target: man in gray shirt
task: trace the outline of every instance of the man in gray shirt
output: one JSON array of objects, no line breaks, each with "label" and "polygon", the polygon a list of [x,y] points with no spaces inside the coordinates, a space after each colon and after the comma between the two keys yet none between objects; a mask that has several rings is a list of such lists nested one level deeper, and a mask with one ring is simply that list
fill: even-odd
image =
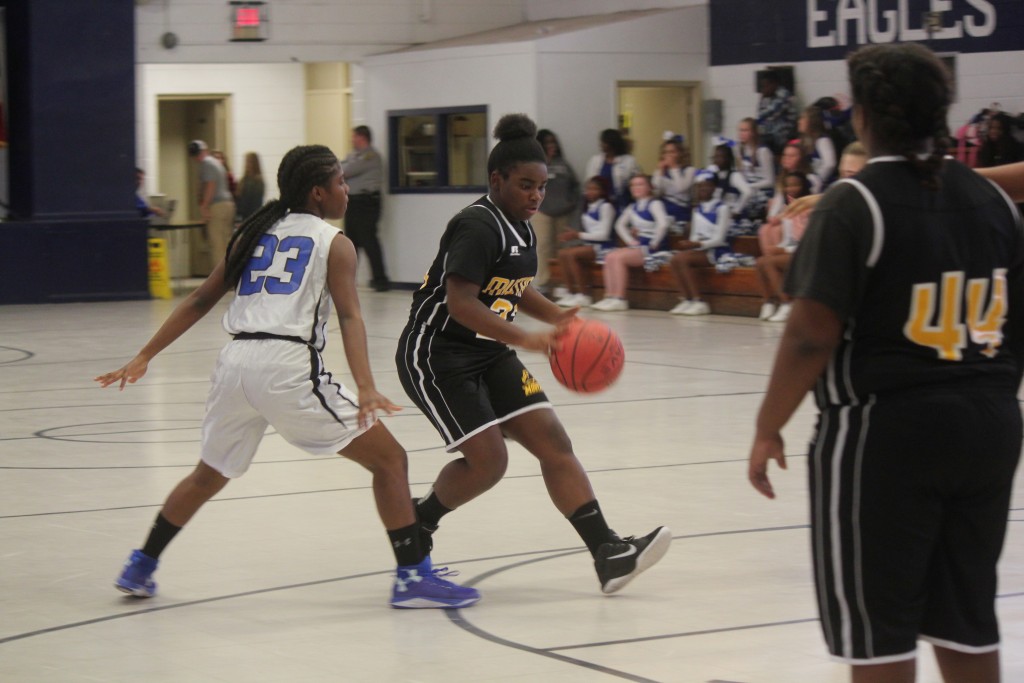
[{"label": "man in gray shirt", "polygon": [[206,238],[210,247],[211,271],[220,260],[226,259],[227,247],[234,228],[235,206],[234,199],[229,189],[226,169],[217,159],[210,155],[209,150],[205,142],[201,140],[194,140],[188,144],[188,154],[198,163],[199,181],[198,201],[201,219],[205,224]]},{"label": "man in gray shirt", "polygon": [[352,151],[341,163],[349,189],[349,204],[345,219],[345,233],[357,248],[363,250],[370,262],[372,274],[371,286],[377,291],[387,291],[391,285],[385,269],[383,256],[377,233],[381,209],[381,191],[383,179],[383,166],[380,154],[372,145],[372,134],[370,128],[361,125],[352,130]]}]

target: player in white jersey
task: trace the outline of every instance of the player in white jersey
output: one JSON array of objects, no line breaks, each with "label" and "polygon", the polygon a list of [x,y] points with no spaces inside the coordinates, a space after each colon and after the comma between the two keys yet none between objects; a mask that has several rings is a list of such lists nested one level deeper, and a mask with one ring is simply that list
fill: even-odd
[{"label": "player in white jersey", "polygon": [[[149,361],[201,319],[230,290],[236,294],[222,322],[234,339],[223,348],[213,375],[202,432],[200,463],[169,495],[142,548],[133,551],[114,586],[136,597],[152,597],[157,589],[152,577],[164,548],[205,502],[248,468],[268,425],[291,443],[313,454],[339,453],[371,471],[376,505],[394,550],[398,567],[390,603],[395,607],[463,607],[478,601],[478,591],[446,581],[446,569],[434,568],[421,541],[420,527],[411,504],[405,450],[376,418],[378,409],[390,413],[401,409],[376,390],[367,355],[366,336],[355,285],[356,253],[351,241],[323,219],[341,219],[348,205],[348,188],[336,156],[325,146],[294,147],[283,159],[277,173],[281,197],[270,202],[246,220],[232,238],[227,254],[201,286],[178,306],[143,349],[121,369],[95,378],[104,387],[118,382],[121,389],[145,376]],[[346,356],[358,393],[337,382],[325,368],[321,356],[332,305],[337,309]]]}]

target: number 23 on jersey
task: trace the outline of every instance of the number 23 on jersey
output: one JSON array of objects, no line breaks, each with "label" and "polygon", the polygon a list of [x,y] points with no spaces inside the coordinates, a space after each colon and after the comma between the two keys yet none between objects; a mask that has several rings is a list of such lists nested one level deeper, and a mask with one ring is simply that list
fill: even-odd
[{"label": "number 23 on jersey", "polygon": [[[306,271],[314,246],[313,240],[306,236],[298,235],[288,236],[280,240],[272,234],[264,234],[259,239],[258,245],[240,277],[239,295],[243,296],[255,294],[263,290],[270,294],[290,294],[298,290]],[[268,275],[273,270],[277,275]]]}]

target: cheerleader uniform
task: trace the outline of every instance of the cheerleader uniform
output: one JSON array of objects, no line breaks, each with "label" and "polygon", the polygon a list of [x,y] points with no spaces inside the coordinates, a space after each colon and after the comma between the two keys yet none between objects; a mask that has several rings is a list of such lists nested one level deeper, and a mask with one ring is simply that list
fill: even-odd
[{"label": "cheerleader uniform", "polygon": [[612,230],[615,222],[615,208],[611,203],[603,199],[599,199],[587,205],[587,209],[581,217],[581,225],[582,229],[579,234],[579,239],[593,247],[598,262],[603,261],[604,256],[616,246]]},{"label": "cheerleader uniform", "polygon": [[689,166],[684,168],[678,167],[669,169],[668,174],[664,173],[659,169],[652,175],[651,184],[656,193],[664,203],[666,210],[674,221],[677,232],[683,233],[683,226],[690,221],[691,207],[690,194],[696,171],[695,167]]},{"label": "cheerleader uniform", "polygon": [[707,255],[709,264],[715,265],[719,258],[730,251],[729,238],[729,232],[732,221],[729,207],[723,200],[713,199],[699,204],[692,216],[690,239],[700,244],[697,250],[705,251]]}]

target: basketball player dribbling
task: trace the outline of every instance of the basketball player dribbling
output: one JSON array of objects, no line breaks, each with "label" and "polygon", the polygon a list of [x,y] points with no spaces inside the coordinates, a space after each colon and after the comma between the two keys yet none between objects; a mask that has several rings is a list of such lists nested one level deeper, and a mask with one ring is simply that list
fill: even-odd
[{"label": "basketball player dribbling", "polygon": [[[477,590],[448,582],[446,568],[433,568],[415,517],[408,486],[406,453],[383,424],[376,421],[376,411],[392,412],[401,409],[376,390],[368,361],[366,335],[355,284],[356,253],[351,241],[323,219],[341,219],[348,205],[348,189],[338,160],[328,148],[315,145],[296,147],[284,155],[277,174],[281,197],[269,202],[242,223],[210,276],[173,311],[153,337],[131,361],[120,369],[94,378],[102,385],[134,383],[145,375],[150,361],[209,312],[232,289],[236,294],[223,318],[224,329],[234,337],[219,354],[202,426],[201,461],[170,493],[143,546],[131,554],[114,586],[136,597],[152,597],[158,588],[152,577],[162,551],[205,502],[248,469],[269,423],[289,442],[313,454],[341,454],[371,471],[377,511],[385,526],[398,565],[390,604],[400,608],[448,608],[469,606],[480,599]],[[336,308],[347,359],[359,395],[334,380],[321,359],[332,305]]]},{"label": "basketball player dribbling", "polygon": [[809,453],[813,560],[821,624],[832,657],[851,665],[854,683],[913,683],[919,639],[931,643],[946,683],[995,683],[1000,679],[998,622],[995,609],[998,559],[1004,542],[1014,475],[1022,445],[1022,419],[1017,397],[1024,365],[1024,225],[1009,197],[995,185],[945,155],[952,88],[945,65],[925,47],[912,43],[864,47],[848,57],[854,126],[871,160],[855,178],[838,181],[819,202],[787,275],[786,290],[795,300],[758,417],[747,477],[762,495],[775,497],[766,469],[770,459],[785,467],[781,430],[812,386],[821,413]]},{"label": "basketball player dribbling", "polygon": [[[536,125],[523,114],[502,116],[494,131],[499,141],[488,158],[489,193],[458,213],[449,223],[421,288],[415,293],[409,321],[400,338],[396,359],[399,375],[406,392],[439,431],[449,452],[458,450],[463,456],[445,465],[428,494],[418,501],[416,509],[428,546],[441,518],[495,485],[506,472],[508,454],[504,438],[516,440],[539,460],[548,494],[558,510],[567,517],[590,551],[603,593],[615,592],[662,557],[671,542],[670,530],[661,526],[642,538],[620,538],[608,527],[585,471],[541,386],[525,367],[510,346],[546,353],[556,344],[559,331],[576,315],[578,308],[564,310],[530,286],[536,271],[536,239],[529,221],[541,205],[547,180],[546,155],[536,139]],[[518,311],[555,326],[543,332],[527,332],[512,323]]]}]

